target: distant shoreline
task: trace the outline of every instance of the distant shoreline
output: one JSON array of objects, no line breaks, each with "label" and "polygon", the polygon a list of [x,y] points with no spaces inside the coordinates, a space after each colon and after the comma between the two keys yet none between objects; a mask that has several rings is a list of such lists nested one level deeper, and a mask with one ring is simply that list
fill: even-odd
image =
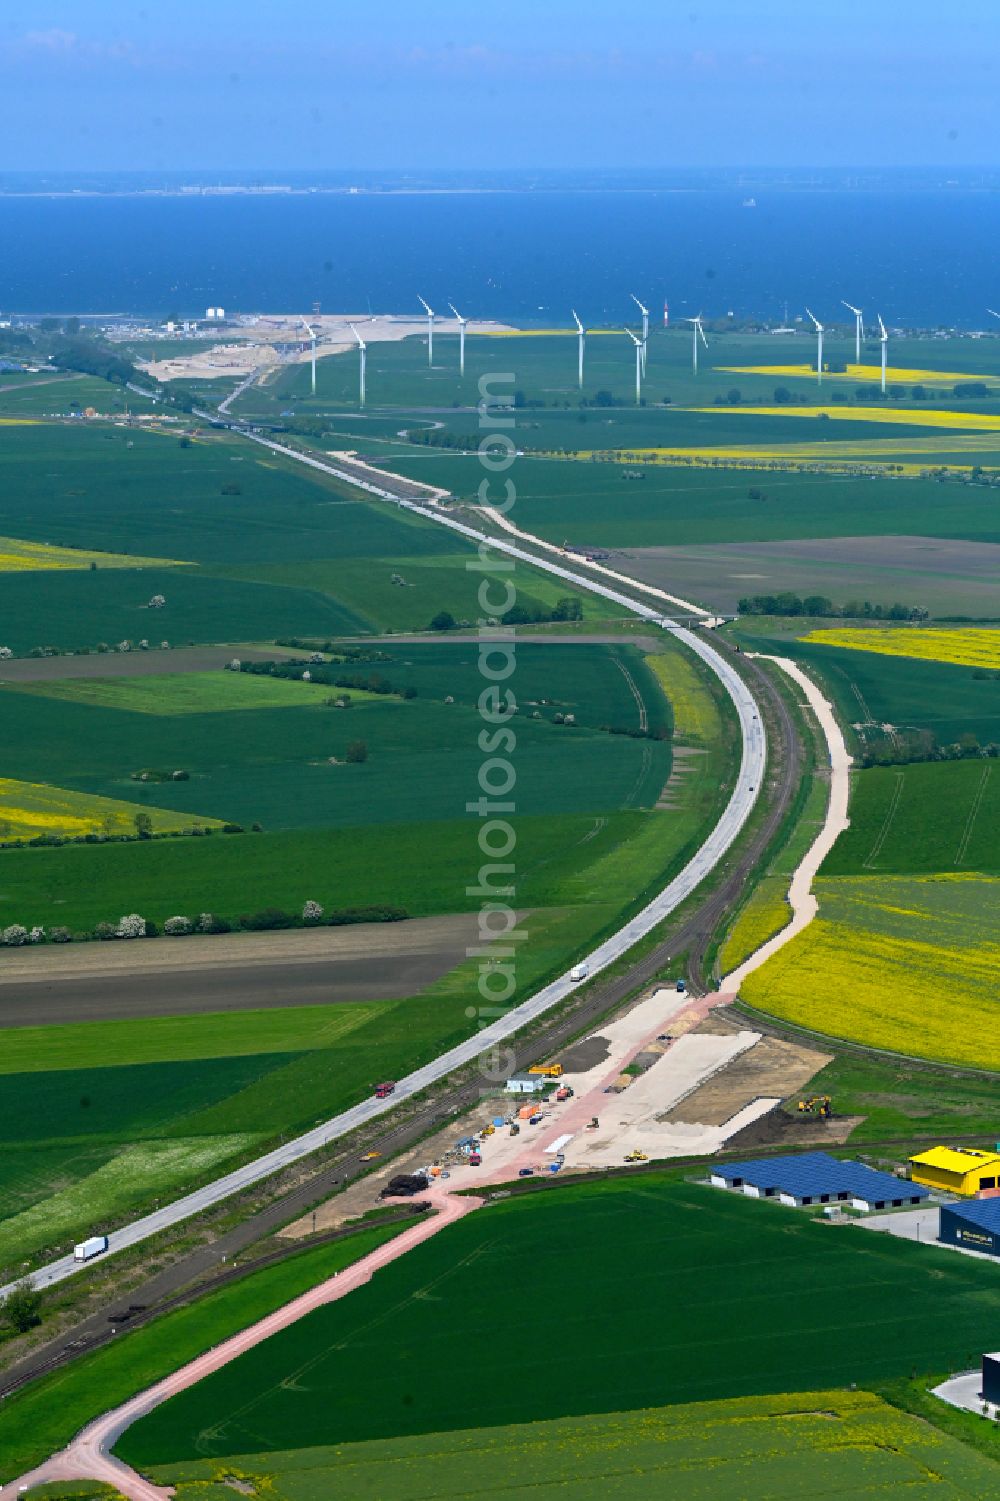
[{"label": "distant shoreline", "polygon": [[[532,197],[582,195],[684,195],[730,193],[737,197],[746,193],[748,188],[729,184],[709,185],[547,185],[537,186],[476,187],[472,186],[439,187],[291,186],[216,186],[173,188],[57,189],[0,189],[0,199],[30,199],[69,200],[157,198],[191,200],[251,197],[267,199],[326,197],[406,197],[505,196]],[[936,194],[945,192],[994,195],[1000,192],[1000,185],[954,182],[910,183],[900,186],[877,182],[847,186],[822,183],[783,183],[753,184],[754,193],[843,194],[870,196],[893,192]]]}]

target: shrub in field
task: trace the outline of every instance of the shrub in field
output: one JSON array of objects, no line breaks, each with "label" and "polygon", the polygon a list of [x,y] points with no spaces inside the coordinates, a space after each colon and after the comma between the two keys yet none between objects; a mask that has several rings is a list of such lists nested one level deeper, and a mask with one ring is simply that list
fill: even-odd
[{"label": "shrub in field", "polygon": [[138,914],[133,913],[121,917],[116,928],[116,936],[125,939],[141,938],[147,936],[149,926],[146,920]]},{"label": "shrub in field", "polygon": [[227,920],[209,912],[205,912],[199,915],[196,925],[197,931],[201,933],[212,934],[223,933],[231,931],[231,925]]},{"label": "shrub in field", "polygon": [[362,740],[358,740],[349,745],[346,752],[346,762],[353,764],[360,764],[366,762],[368,758],[368,750],[367,743]]},{"label": "shrub in field", "polygon": [[50,943],[64,943],[72,941],[72,935],[70,930],[64,926],[55,926],[49,930],[48,939]]},{"label": "shrub in field", "polygon": [[29,939],[30,943],[35,944],[43,942],[46,936],[44,927],[36,925],[30,930]]},{"label": "shrub in field", "polygon": [[20,924],[14,924],[4,929],[0,937],[5,946],[20,946],[28,942],[28,930]]},{"label": "shrub in field", "polygon": [[12,649],[6,646],[0,647],[0,660],[7,660],[13,658],[13,653]]},{"label": "shrub in field", "polygon": [[167,936],[185,936],[193,932],[193,925],[190,918],[180,915],[169,918],[165,921],[163,931]]},{"label": "shrub in field", "polygon": [[295,926],[295,919],[284,910],[275,908],[267,908],[252,914],[245,914],[240,916],[237,921],[237,927],[249,931],[262,931],[289,928]]},{"label": "shrub in field", "polygon": [[96,924],[92,934],[96,939],[104,941],[113,939],[118,936],[116,926],[108,921],[101,921]]},{"label": "shrub in field", "polygon": [[307,900],[304,905],[302,911],[302,921],[310,926],[319,923],[323,916],[324,909],[319,903],[312,900]]}]

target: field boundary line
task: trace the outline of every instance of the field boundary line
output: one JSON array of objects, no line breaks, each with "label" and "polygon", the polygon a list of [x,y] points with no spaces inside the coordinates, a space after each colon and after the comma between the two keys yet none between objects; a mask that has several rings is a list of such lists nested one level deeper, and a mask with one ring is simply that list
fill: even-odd
[{"label": "field boundary line", "polygon": [[864,869],[874,869],[876,861],[882,850],[899,805],[905,784],[905,772],[901,770],[894,773],[895,779],[895,784],[892,796],[883,822],[875,841],[863,863]]},{"label": "field boundary line", "polygon": [[991,775],[992,768],[988,763],[984,768],[982,776],[969,813],[955,858],[955,863],[958,867],[963,863],[974,828],[986,791]]}]

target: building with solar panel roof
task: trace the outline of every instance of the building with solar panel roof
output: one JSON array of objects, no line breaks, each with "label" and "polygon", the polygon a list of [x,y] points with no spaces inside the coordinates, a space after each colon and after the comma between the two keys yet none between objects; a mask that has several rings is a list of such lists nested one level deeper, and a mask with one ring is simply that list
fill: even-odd
[{"label": "building with solar panel roof", "polygon": [[796,1207],[845,1203],[863,1211],[918,1205],[929,1197],[928,1190],[916,1184],[870,1168],[858,1162],[837,1159],[822,1151],[731,1163],[714,1167],[710,1176],[713,1185],[740,1191],[750,1197],[773,1198],[784,1204]]}]

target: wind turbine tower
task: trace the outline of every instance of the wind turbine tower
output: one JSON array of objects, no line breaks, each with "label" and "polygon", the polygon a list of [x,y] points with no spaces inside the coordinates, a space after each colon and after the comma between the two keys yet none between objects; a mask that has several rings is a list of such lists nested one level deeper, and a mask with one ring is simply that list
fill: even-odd
[{"label": "wind turbine tower", "polygon": [[467,320],[460,315],[454,305],[449,303],[450,308],[458,322],[459,328],[460,376],[464,377],[465,345],[465,333]]},{"label": "wind turbine tower", "polygon": [[887,374],[887,356],[888,334],[880,314],[878,320],[880,330],[881,352],[881,389],[883,396],[886,392]]},{"label": "wind turbine tower", "polygon": [[643,354],[643,341],[630,330],[625,331],[634,344],[636,353],[636,404],[640,405],[641,399],[642,362]]},{"label": "wind turbine tower", "polygon": [[647,307],[642,304],[634,294],[629,294],[639,309],[642,316],[642,341],[643,347],[642,364],[643,374],[645,377],[646,369],[646,356],[649,326],[649,311]]},{"label": "wind turbine tower", "polygon": [[584,327],[575,310],[571,310],[578,332],[578,388],[583,389],[585,332]]},{"label": "wind turbine tower", "polygon": [[359,406],[364,408],[366,399],[366,344],[355,326],[350,324],[351,329],[357,341],[359,348]]},{"label": "wind turbine tower", "polygon": [[433,344],[434,322],[435,315],[432,309],[426,301],[418,295],[418,301],[420,301],[426,312],[428,325],[428,363],[430,367],[433,363]]},{"label": "wind turbine tower", "polygon": [[707,340],[704,334],[701,315],[686,318],[682,321],[688,321],[692,323],[692,369],[696,377],[698,373],[698,342],[700,338],[703,345],[708,348]]},{"label": "wind turbine tower", "polygon": [[823,364],[823,341],[824,327],[807,306],[806,311],[815,327],[817,335],[817,384],[822,384]]},{"label": "wind turbine tower", "polygon": [[864,335],[863,317],[862,310],[852,305],[847,301],[842,299],[842,305],[854,314],[856,326],[856,363],[860,365],[861,361],[861,348]]},{"label": "wind turbine tower", "polygon": [[316,344],[317,338],[315,330],[311,327],[304,317],[301,321],[305,330],[309,337],[311,349],[311,391],[312,395],[316,395]]}]

